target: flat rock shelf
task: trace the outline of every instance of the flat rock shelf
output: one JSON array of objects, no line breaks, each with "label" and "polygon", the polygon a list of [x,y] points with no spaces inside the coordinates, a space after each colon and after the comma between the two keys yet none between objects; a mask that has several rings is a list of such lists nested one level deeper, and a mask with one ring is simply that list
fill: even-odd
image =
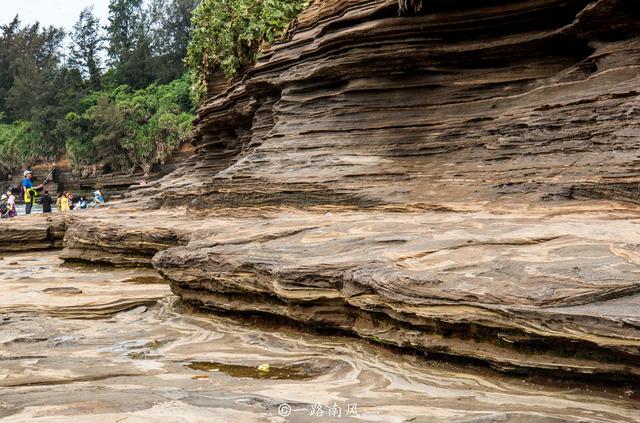
[{"label": "flat rock shelf", "polygon": [[[210,211],[205,215],[184,216],[185,210],[137,211],[121,204],[108,209],[55,215],[56,219],[37,217],[16,219],[11,235],[40,223],[43,233],[52,233],[54,226],[66,228],[63,250],[58,255],[70,264],[85,263],[155,272],[170,283],[172,292],[201,310],[277,318],[284,323],[336,331],[381,343],[450,359],[481,363],[509,374],[529,374],[634,385],[639,372],[640,338],[640,313],[635,240],[640,236],[637,211],[610,203],[588,201],[535,208],[531,206],[457,211],[370,209],[365,212],[336,207],[312,210],[261,208]],[[35,249],[47,243],[32,243]]]}]

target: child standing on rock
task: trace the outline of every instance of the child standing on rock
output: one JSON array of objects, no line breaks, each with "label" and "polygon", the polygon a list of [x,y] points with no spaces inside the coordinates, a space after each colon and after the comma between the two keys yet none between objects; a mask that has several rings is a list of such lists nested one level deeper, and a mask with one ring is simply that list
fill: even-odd
[{"label": "child standing on rock", "polygon": [[70,194],[66,193],[60,197],[58,198],[59,202],[60,202],[58,207],[61,212],[69,211],[70,209],[69,195]]}]

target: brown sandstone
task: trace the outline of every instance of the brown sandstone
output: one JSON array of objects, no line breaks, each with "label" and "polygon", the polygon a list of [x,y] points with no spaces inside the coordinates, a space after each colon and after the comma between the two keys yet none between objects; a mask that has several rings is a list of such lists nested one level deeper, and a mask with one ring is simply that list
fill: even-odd
[{"label": "brown sandstone", "polygon": [[[208,101],[199,112],[196,155],[181,168],[147,188],[136,191],[127,202],[70,224],[65,238],[64,258],[127,265],[153,265],[170,283],[174,293],[203,309],[260,315],[346,331],[382,343],[481,361],[506,372],[540,371],[634,381],[640,372],[640,304],[638,238],[638,152],[640,148],[640,43],[638,6],[626,0],[429,1],[418,15],[400,17],[396,0],[315,1],[292,27],[286,40],[266,51],[241,80]],[[31,234],[0,234],[1,246],[26,236],[30,247],[52,247],[50,221]]]}]

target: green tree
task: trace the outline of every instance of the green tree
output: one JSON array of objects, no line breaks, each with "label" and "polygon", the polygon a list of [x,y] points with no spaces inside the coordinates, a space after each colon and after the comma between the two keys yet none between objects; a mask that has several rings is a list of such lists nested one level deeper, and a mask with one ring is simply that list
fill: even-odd
[{"label": "green tree", "polygon": [[191,137],[193,120],[195,111],[195,102],[191,94],[190,79],[188,74],[179,79],[164,85],[153,84],[143,89],[133,91],[123,85],[108,91],[94,92],[81,101],[83,111],[79,113],[69,113],[58,129],[65,134],[67,153],[76,170],[95,165],[97,171],[108,172],[114,171],[131,172],[139,168],[148,174],[155,164],[163,163],[177,149]]},{"label": "green tree", "polygon": [[25,163],[38,158],[35,152],[37,145],[37,138],[33,136],[29,122],[25,121],[20,121],[10,124],[0,124],[0,174],[10,174],[15,170],[16,164]]},{"label": "green tree", "polygon": [[112,63],[116,65],[125,61],[135,48],[138,39],[143,30],[142,4],[142,0],[111,0],[109,4],[109,24],[106,29],[109,43],[108,46],[108,53]]},{"label": "green tree", "polygon": [[104,162],[108,171],[129,171],[132,167],[131,163],[122,145],[122,141],[126,133],[126,121],[124,116],[114,103],[105,97],[101,97],[94,108],[90,111],[90,115],[94,122],[95,134],[92,141],[98,154],[96,160]]},{"label": "green tree", "polygon": [[[183,69],[181,61],[189,29],[188,16],[194,0],[166,0],[161,18],[145,18],[141,0],[111,0],[110,21],[107,33],[109,60],[102,75],[100,28],[91,8],[84,9],[74,27],[69,50],[69,60],[65,59],[64,42],[66,36],[60,28],[42,27],[38,24],[22,25],[18,17],[0,28],[0,174],[6,174],[16,169],[38,161],[67,155],[77,173],[118,171],[131,172],[137,168],[149,173],[153,166],[163,162],[191,136],[195,105],[188,74],[180,74]],[[156,82],[177,78],[163,85]]]},{"label": "green tree", "polygon": [[62,29],[53,27],[42,28],[37,24],[17,28],[10,38],[7,46],[8,56],[7,68],[10,75],[10,81],[11,85],[6,93],[4,109],[8,118],[12,120],[23,119],[27,120],[31,118],[33,110],[43,104],[56,88],[53,82],[61,64],[61,55],[65,34]]},{"label": "green tree", "polygon": [[0,71],[8,85],[2,88],[6,90],[0,112],[6,115],[5,120],[9,122],[20,120],[29,122],[29,133],[39,141],[32,145],[32,150],[24,156],[25,161],[30,157],[48,158],[58,153],[63,144],[54,131],[58,121],[68,112],[69,102],[69,86],[73,84],[73,79],[66,78],[65,69],[62,65],[62,54],[65,35],[63,29],[52,27],[41,28],[38,23],[22,27],[17,18],[3,31],[2,44],[7,48],[3,52],[3,63]]},{"label": "green tree", "polygon": [[72,43],[70,50],[69,64],[73,67],[79,69],[83,76],[88,79],[90,87],[94,89],[99,89],[100,85],[101,71],[101,54],[103,41],[99,19],[94,14],[92,5],[82,10],[78,19],[73,28],[73,32],[70,35]]},{"label": "green tree", "polygon": [[152,40],[152,49],[155,59],[156,81],[165,83],[181,77],[185,71],[184,59],[190,39],[191,15],[199,0],[151,0],[148,9],[150,35]]},{"label": "green tree", "polygon": [[113,70],[108,75],[113,85],[125,84],[135,88],[143,88],[155,80],[152,51],[148,25],[144,12],[142,0],[111,0],[109,6],[109,24],[107,28],[107,36],[109,43],[108,52]]},{"label": "green tree", "polygon": [[[9,91],[13,85],[14,79],[13,64],[17,55],[16,39],[20,28],[20,21],[17,15],[9,24],[0,26],[0,113],[6,110],[6,100]],[[6,116],[3,113],[3,120]]]}]

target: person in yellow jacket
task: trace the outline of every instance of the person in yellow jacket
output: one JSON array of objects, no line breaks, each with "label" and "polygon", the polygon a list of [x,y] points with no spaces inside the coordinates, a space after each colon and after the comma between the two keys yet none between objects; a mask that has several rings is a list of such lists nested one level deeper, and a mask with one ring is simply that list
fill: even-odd
[{"label": "person in yellow jacket", "polygon": [[68,193],[66,193],[59,198],[60,203],[59,207],[59,211],[64,212],[64,211],[68,211],[70,210],[70,206],[68,197]]}]

